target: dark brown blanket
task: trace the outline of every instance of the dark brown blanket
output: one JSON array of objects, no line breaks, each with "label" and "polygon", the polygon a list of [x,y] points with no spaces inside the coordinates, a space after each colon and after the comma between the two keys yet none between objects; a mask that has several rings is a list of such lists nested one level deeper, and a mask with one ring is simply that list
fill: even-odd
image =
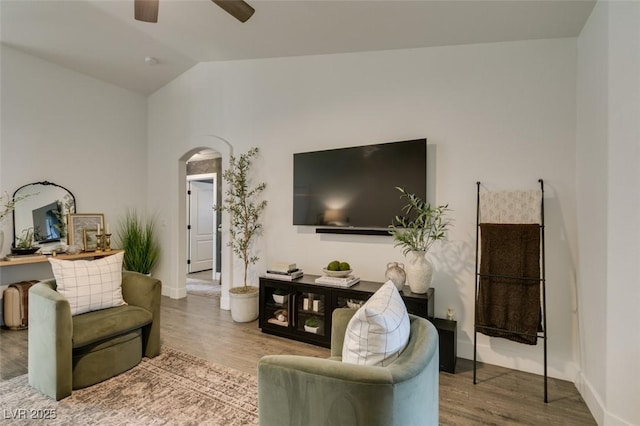
[{"label": "dark brown blanket", "polygon": [[[514,341],[533,345],[537,345],[537,332],[541,329],[540,292],[540,226],[536,224],[480,224],[481,236],[481,251],[480,272],[476,318],[476,325],[498,328],[509,331],[500,331],[478,328],[478,331],[490,336],[501,337]],[[517,278],[534,278],[529,280]],[[513,333],[513,332],[524,333],[527,335]],[[494,275],[511,277],[495,277]]]}]

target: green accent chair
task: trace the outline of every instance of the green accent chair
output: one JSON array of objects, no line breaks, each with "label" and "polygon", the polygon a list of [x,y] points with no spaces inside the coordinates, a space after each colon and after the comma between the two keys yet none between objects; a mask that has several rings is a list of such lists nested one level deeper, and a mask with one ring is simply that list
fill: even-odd
[{"label": "green accent chair", "polygon": [[43,281],[31,287],[29,294],[28,375],[30,385],[58,401],[72,394],[72,389],[78,389],[95,384],[128,370],[138,364],[143,356],[154,357],[160,353],[160,315],[161,281],[138,273],[123,271],[122,292],[126,305],[81,314],[72,317],[69,302],[56,291],[56,283],[54,279]]},{"label": "green accent chair", "polygon": [[356,309],[335,309],[332,318],[331,357],[327,359],[288,355],[273,355],[263,357],[258,364],[259,422],[261,426],[292,426],[296,425],[315,426],[339,425],[386,426],[437,426],[439,413],[439,341],[436,328],[426,319],[410,315],[411,330],[409,344],[396,360],[386,367],[353,365],[341,362],[343,342],[347,325]]}]

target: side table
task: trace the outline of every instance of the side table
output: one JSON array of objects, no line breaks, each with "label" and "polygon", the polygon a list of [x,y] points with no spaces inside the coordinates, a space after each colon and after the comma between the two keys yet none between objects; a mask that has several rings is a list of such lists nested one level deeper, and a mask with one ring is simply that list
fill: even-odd
[{"label": "side table", "polygon": [[438,331],[439,337],[439,342],[440,370],[455,374],[455,369],[457,357],[457,321],[438,318],[434,318],[432,321]]}]

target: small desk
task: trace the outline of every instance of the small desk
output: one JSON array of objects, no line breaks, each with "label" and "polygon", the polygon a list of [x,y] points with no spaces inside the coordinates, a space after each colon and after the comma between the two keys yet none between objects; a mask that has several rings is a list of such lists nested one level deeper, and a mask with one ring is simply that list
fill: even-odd
[{"label": "small desk", "polygon": [[[124,251],[119,249],[112,249],[111,251],[91,252],[83,252],[75,255],[67,254],[59,254],[55,256],[56,259],[65,260],[75,260],[96,258],[100,258],[119,253]],[[5,267],[22,265],[42,263],[48,262],[48,258],[55,257],[52,255],[44,255],[42,256],[27,257],[23,259],[9,260],[0,260],[0,267]]]}]

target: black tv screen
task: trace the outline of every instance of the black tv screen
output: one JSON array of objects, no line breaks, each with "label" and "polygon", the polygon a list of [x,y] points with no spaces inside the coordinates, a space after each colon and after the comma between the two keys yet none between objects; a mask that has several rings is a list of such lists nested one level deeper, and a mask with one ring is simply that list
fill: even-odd
[{"label": "black tv screen", "polygon": [[425,200],[427,183],[427,146],[426,139],[413,140],[294,154],[294,179],[293,224],[331,227],[380,229],[388,226],[396,215],[400,215],[407,200],[400,198],[400,193],[395,187],[401,187]]}]

